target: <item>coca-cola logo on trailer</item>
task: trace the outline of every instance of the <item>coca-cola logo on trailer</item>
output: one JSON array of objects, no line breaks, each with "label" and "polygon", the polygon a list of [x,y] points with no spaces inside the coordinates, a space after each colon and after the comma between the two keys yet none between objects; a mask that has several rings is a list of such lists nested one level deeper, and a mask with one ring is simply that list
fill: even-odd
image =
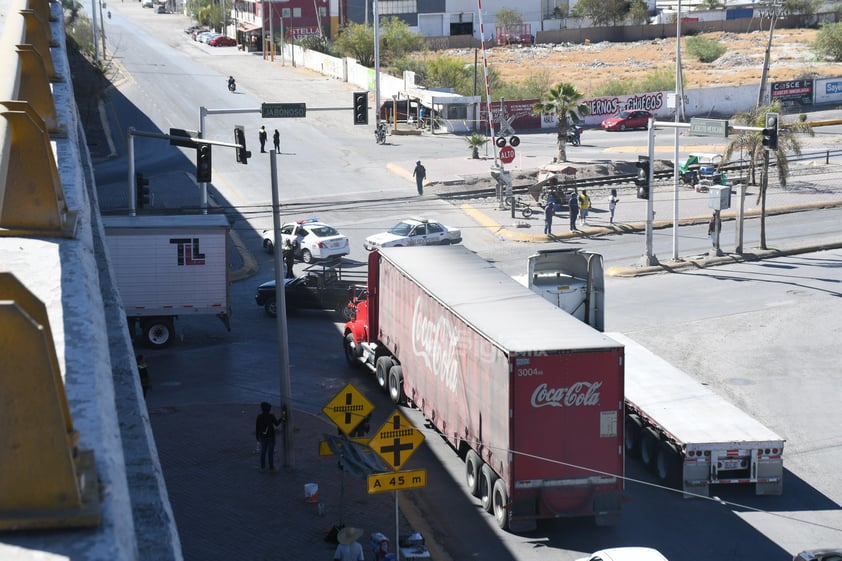
[{"label": "coca-cola logo on trailer", "polygon": [[538,408],[547,406],[558,407],[591,406],[598,406],[600,398],[599,390],[602,386],[602,382],[577,382],[568,387],[556,388],[551,388],[545,383],[538,385],[532,394],[531,403],[534,408]]},{"label": "coca-cola logo on trailer", "polygon": [[454,392],[459,374],[459,365],[457,353],[459,341],[458,329],[449,320],[444,314],[436,318],[430,317],[422,298],[418,297],[414,307],[412,326],[412,342],[415,355],[422,358],[429,369],[436,377],[440,377],[448,389]]}]

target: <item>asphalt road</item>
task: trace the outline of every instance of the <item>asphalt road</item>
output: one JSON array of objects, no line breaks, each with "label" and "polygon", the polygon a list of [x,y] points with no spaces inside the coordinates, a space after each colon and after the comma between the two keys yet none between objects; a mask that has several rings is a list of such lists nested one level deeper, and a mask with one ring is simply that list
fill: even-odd
[{"label": "asphalt road", "polygon": [[[606,317],[609,329],[624,332],[688,371],[786,438],[784,496],[756,497],[747,489],[721,489],[717,495],[728,503],[687,499],[652,485],[655,480],[632,461],[627,464],[627,502],[620,525],[609,529],[594,527],[590,520],[548,521],[526,536],[500,532],[464,490],[462,463],[434,433],[427,432],[427,446],[413,458],[413,466],[428,468],[430,485],[413,499],[453,559],[571,560],[600,547],[649,544],[676,561],[707,559],[788,559],[799,549],[842,543],[842,490],[835,467],[842,461],[838,355],[842,254],[836,250],[669,275],[608,280]],[[502,241],[446,201],[413,197],[414,185],[390,171],[389,164],[445,157],[465,150],[463,139],[446,136],[404,139],[384,147],[376,146],[367,130],[353,128],[350,115],[322,112],[303,122],[284,120],[284,140],[279,158],[281,193],[290,215],[317,213],[352,238],[352,260],[363,261],[362,239],[410,213],[430,213],[465,230],[465,245],[515,275],[535,246]],[[146,358],[157,375],[150,408],[190,403],[252,403],[278,395],[274,324],[252,300],[256,285],[272,275],[271,257],[260,252],[258,231],[271,223],[267,156],[256,154],[257,117],[246,114],[207,119],[209,137],[228,139],[234,124],[245,124],[253,134],[247,139],[256,157],[245,167],[220,150],[214,152],[214,190],[216,203],[226,207],[235,229],[258,262],[257,274],[232,286],[234,315],[230,334],[215,320],[193,318],[178,320],[181,339],[172,347]],[[266,90],[276,92],[276,101],[298,101],[306,90],[308,105],[336,106],[353,88],[275,64],[272,73],[245,73],[255,62],[254,57],[191,44],[180,31],[187,23],[183,17],[153,14],[134,3],[114,6],[109,37],[128,72],[109,105],[115,131],[198,127],[198,106],[257,108]],[[289,317],[294,399],[297,408],[317,413],[331,394],[351,379],[381,404],[373,379],[349,371],[344,362],[337,325],[327,315],[306,312]],[[188,179],[192,157],[164,143],[144,141],[137,146],[136,163],[151,176],[158,201],[174,206],[196,203],[197,191]],[[117,158],[96,167],[102,197],[116,205],[125,188],[126,156],[121,149]],[[781,230],[794,237],[809,235],[811,222],[838,234],[838,212],[802,214]],[[583,242],[582,247],[606,251],[612,261],[636,254],[621,236]],[[224,77],[236,73],[240,87],[235,97],[226,91]],[[536,146],[536,160],[540,138],[534,135],[526,144]]]}]

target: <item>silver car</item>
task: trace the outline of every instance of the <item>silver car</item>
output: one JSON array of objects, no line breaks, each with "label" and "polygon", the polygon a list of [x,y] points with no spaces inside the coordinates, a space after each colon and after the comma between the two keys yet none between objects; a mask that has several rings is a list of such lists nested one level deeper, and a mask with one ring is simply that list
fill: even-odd
[{"label": "silver car", "polygon": [[409,218],[401,221],[387,231],[368,237],[365,241],[364,246],[366,250],[371,251],[381,247],[397,247],[423,245],[442,245],[457,244],[462,241],[461,231],[444,225],[437,221],[421,218]]}]

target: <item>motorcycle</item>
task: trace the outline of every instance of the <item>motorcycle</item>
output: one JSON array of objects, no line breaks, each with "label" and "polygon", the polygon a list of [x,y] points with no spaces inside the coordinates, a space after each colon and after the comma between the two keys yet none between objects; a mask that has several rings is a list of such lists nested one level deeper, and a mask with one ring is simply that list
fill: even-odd
[{"label": "motorcycle", "polygon": [[110,10],[108,11],[107,12],[107,16],[110,21],[111,18],[111,14]]},{"label": "motorcycle", "polygon": [[382,121],[377,123],[375,131],[374,131],[377,144],[385,144],[386,140],[387,124]]},{"label": "motorcycle", "polygon": [[234,92],[236,91],[236,83],[234,79],[230,78],[228,81],[228,87],[229,91],[233,93]]},{"label": "motorcycle", "polygon": [[581,142],[581,133],[583,129],[580,125],[573,125],[567,129],[567,134],[566,141],[571,144],[575,146],[579,146]]}]

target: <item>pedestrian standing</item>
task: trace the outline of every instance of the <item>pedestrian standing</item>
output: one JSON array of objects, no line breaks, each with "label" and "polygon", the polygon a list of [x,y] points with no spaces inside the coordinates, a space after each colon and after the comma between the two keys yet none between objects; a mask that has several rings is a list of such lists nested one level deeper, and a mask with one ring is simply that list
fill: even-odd
[{"label": "pedestrian standing", "polygon": [[271,404],[267,402],[260,403],[261,413],[257,416],[256,421],[255,435],[257,440],[260,444],[260,471],[265,473],[268,458],[269,472],[277,472],[274,466],[275,433],[277,427],[282,421],[274,416],[271,412]]},{"label": "pedestrian standing", "polygon": [[579,201],[580,217],[583,224],[587,224],[587,219],[591,202],[586,190],[583,189],[582,193],[579,196]]},{"label": "pedestrian standing", "polygon": [[568,199],[567,201],[569,210],[570,224],[570,231],[577,231],[576,220],[578,216],[579,210],[578,196],[574,190],[568,195]]},{"label": "pedestrian standing", "polygon": [[137,367],[142,388],[144,398],[146,398],[148,391],[151,387],[151,380],[148,367],[146,363],[143,354],[136,356]]},{"label": "pedestrian standing", "polygon": [[279,153],[280,151],[280,135],[278,129],[274,129],[273,139],[274,147],[275,151]]},{"label": "pedestrian standing", "polygon": [[337,537],[338,544],[333,557],[334,561],[364,561],[363,549],[357,540],[363,534],[363,530],[359,528],[345,527],[338,532]]},{"label": "pedestrian standing", "polygon": [[423,195],[423,184],[426,177],[426,171],[420,160],[416,162],[416,165],[412,175],[416,178],[417,191],[419,195]]},{"label": "pedestrian standing", "polygon": [[609,212],[609,222],[613,223],[617,203],[619,202],[619,198],[617,195],[616,189],[612,189],[609,198],[608,202]]},{"label": "pedestrian standing", "polygon": [[283,251],[283,259],[285,266],[286,270],[285,274],[285,278],[294,278],[294,274],[293,270],[294,264],[294,247],[290,239],[287,239],[284,244]]},{"label": "pedestrian standing", "polygon": [[554,213],[554,205],[552,201],[548,200],[544,208],[545,219],[544,234],[550,236],[552,235],[552,224]]},{"label": "pedestrian standing", "polygon": [[425,113],[423,105],[419,105],[418,118],[418,127],[423,129],[424,127],[424,113]]},{"label": "pedestrian standing", "polygon": [[267,132],[265,128],[265,126],[261,126],[259,130],[259,140],[261,149],[261,153],[265,153],[265,144],[267,140]]}]

